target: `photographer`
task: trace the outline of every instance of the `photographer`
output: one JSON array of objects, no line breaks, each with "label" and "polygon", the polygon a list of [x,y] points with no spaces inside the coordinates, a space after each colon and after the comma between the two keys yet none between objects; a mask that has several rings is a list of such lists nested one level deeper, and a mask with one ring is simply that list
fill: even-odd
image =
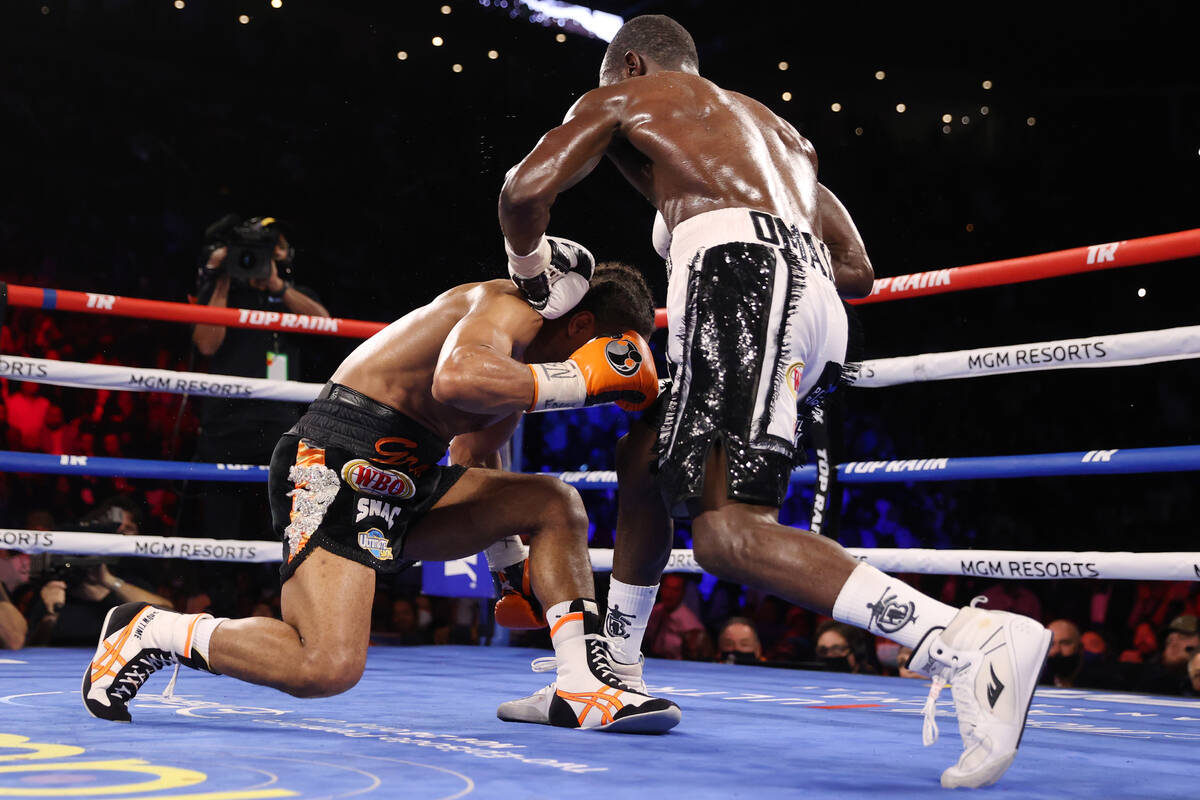
[{"label": "photographer", "polygon": [[[196,301],[211,306],[277,311],[325,317],[330,315],[310,289],[296,286],[292,280],[293,249],[274,217],[255,218],[239,223],[237,216],[227,216],[206,230],[206,258],[198,273]],[[203,398],[199,403],[200,429],[195,459],[206,463],[266,464],[279,437],[299,419],[300,407],[294,404],[252,399]],[[197,324],[192,337],[198,352],[210,358],[208,369],[212,373],[291,381],[300,378],[300,347],[297,339],[282,332]],[[234,538],[269,526],[261,487],[247,483],[209,484],[204,493],[202,535],[211,538]]]},{"label": "photographer", "polygon": [[[154,564],[143,559],[119,559],[92,557],[52,556],[41,578],[43,582],[28,611],[28,645],[75,646],[90,644],[98,635],[108,609],[126,602],[144,602],[172,609],[173,603],[150,590],[155,582],[142,571],[153,568]],[[141,511],[131,498],[120,495],[105,501],[78,523],[80,530],[136,536],[140,531]],[[123,577],[113,573],[118,569]]]}]

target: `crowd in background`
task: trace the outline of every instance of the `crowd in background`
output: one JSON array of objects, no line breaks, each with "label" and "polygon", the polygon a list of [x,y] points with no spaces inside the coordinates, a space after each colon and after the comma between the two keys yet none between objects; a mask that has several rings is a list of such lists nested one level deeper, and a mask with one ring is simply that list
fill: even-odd
[{"label": "crowd in background", "polygon": [[[1199,630],[1200,582],[1064,581],[1014,582],[973,577],[901,576],[946,603],[962,606],[979,594],[988,598],[988,608],[1018,611],[1050,624],[1056,640],[1044,679],[1056,685],[1200,694]],[[97,561],[10,553],[0,556],[0,579],[7,575],[8,593],[28,623],[24,644],[90,645],[106,609],[116,602],[138,599],[229,616],[280,615],[278,582],[274,566],[125,558]],[[907,651],[757,591],[703,576],[666,575],[644,645],[648,656],[904,675]],[[191,406],[180,395],[76,389],[6,379],[0,385],[3,398],[0,432],[8,450],[57,454],[188,460],[200,434]],[[207,484],[162,480],[0,473],[0,517],[7,528],[198,536],[203,529],[201,497]],[[845,508],[838,537],[849,546],[958,547],[987,540],[963,512],[965,484],[889,484],[842,491]],[[144,333],[149,324],[14,311],[0,331],[5,353],[99,363],[140,363],[163,368],[202,367],[204,362]],[[475,644],[492,636],[487,610],[474,599],[430,597],[422,594],[418,569],[379,584],[373,618],[376,644]],[[611,469],[614,440],[626,430],[630,417],[612,407],[535,416],[527,423],[522,457],[524,470]],[[862,456],[886,457],[896,447],[885,426],[871,416],[849,414],[845,424],[846,445]],[[612,547],[616,517],[616,490],[584,490],[592,547]],[[812,498],[810,487],[797,487],[782,510],[783,521],[805,526]],[[513,634],[514,643],[548,647],[544,633]],[[266,530],[230,532],[230,538],[269,539]],[[676,529],[676,547],[690,547],[689,529],[683,524]],[[601,576],[596,587],[602,600],[608,583]],[[1048,545],[1070,546],[1061,536]]]}]

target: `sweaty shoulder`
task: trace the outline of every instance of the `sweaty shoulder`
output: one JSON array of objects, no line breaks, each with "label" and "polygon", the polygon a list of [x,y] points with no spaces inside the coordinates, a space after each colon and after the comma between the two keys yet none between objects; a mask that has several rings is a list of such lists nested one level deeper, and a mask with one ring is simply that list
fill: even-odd
[{"label": "sweaty shoulder", "polygon": [[761,124],[774,130],[783,144],[791,149],[803,152],[809,155],[815,155],[815,150],[809,140],[802,136],[791,123],[778,115],[761,102],[749,96],[730,90],[721,90],[726,96],[754,115],[759,120]]},{"label": "sweaty shoulder", "polygon": [[566,115],[566,119],[585,113],[608,112],[620,116],[633,105],[659,101],[676,102],[680,101],[680,92],[693,91],[703,85],[716,87],[701,77],[680,72],[662,72],[628,79],[620,82],[592,89],[579,98]]},{"label": "sweaty shoulder", "polygon": [[466,313],[474,318],[485,319],[489,324],[511,336],[514,342],[528,342],[534,338],[544,319],[524,299],[514,284],[510,280],[498,279],[471,285],[465,297],[469,305]]}]

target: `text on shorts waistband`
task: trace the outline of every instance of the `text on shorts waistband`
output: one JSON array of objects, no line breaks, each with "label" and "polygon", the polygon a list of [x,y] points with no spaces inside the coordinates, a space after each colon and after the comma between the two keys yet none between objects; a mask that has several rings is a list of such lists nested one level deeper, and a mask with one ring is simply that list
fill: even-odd
[{"label": "text on shorts waistband", "polygon": [[678,224],[672,233],[671,260],[674,265],[686,264],[697,249],[733,242],[755,242],[777,247],[798,257],[802,264],[815,266],[832,281],[833,277],[832,261],[827,246],[809,230],[766,212],[742,208],[728,208],[708,212],[689,218]]}]

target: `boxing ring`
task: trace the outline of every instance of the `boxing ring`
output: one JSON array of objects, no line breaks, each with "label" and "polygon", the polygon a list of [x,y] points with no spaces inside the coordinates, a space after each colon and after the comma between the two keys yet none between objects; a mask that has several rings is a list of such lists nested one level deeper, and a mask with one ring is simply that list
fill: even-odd
[{"label": "boxing ring", "polygon": [[[639,798],[670,792],[686,797],[745,798],[918,796],[937,789],[937,777],[960,753],[949,693],[937,703],[945,735],[931,748],[919,747],[926,681],[758,667],[649,660],[645,672],[650,691],[680,703],[684,721],[661,737],[619,736],[504,723],[493,716],[496,705],[544,686],[546,678],[528,671],[529,650],[500,647],[374,647],[361,683],[348,693],[327,699],[300,700],[263,688],[186,669],[170,688],[164,675],[153,678],[132,703],[133,725],[115,725],[86,715],[77,688],[90,652],[70,649],[0,650],[0,797],[181,799],[396,797],[413,798],[512,797],[564,798],[592,792],[602,797]],[[989,797],[1194,797],[1200,777],[1200,700],[1041,687],[1034,698],[1020,756]],[[1066,368],[1119,367],[1200,357],[1200,326],[866,361],[860,387]],[[853,549],[852,554],[887,571],[1029,579],[1083,579],[1200,580],[1200,553],[1123,553],[959,550]],[[965,458],[933,456],[835,465],[841,484],[1200,471],[1200,446],[1178,446]],[[867,303],[1200,255],[1200,229],[877,281]],[[313,399],[320,385],[2,356],[0,373],[7,377],[66,386],[301,401]],[[354,337],[368,336],[383,324],[208,307],[10,285],[5,288],[8,305]],[[0,547],[26,551],[264,563],[281,559],[280,543],[0,529]],[[266,467],[0,452],[0,469],[12,472],[266,482]],[[552,473],[583,490],[616,486],[612,472]],[[699,571],[689,550],[674,551],[669,570]],[[792,483],[811,484],[822,477],[817,466],[795,472]],[[611,568],[611,551],[593,550],[593,566]]]},{"label": "boxing ring", "polygon": [[[208,674],[183,671],[173,696],[158,695],[167,679],[157,675],[132,702],[133,724],[121,725],[93,719],[82,710],[77,685],[90,653],[69,649],[20,651],[0,660],[0,797],[240,800],[254,798],[572,798],[773,798],[924,797],[940,791],[937,777],[960,753],[949,697],[938,703],[944,734],[932,748],[920,747],[921,712],[927,690],[925,681],[704,663],[649,660],[645,671],[651,691],[680,703],[684,719],[673,732],[660,737],[609,735],[501,722],[493,716],[496,705],[544,686],[544,677],[528,672],[529,649],[495,647],[438,646],[405,648],[372,647],[362,682],[345,695],[309,701]],[[1033,702],[1023,745],[1014,766],[986,796],[1008,798],[1194,798],[1200,746],[1200,700],[1040,688]]]}]

